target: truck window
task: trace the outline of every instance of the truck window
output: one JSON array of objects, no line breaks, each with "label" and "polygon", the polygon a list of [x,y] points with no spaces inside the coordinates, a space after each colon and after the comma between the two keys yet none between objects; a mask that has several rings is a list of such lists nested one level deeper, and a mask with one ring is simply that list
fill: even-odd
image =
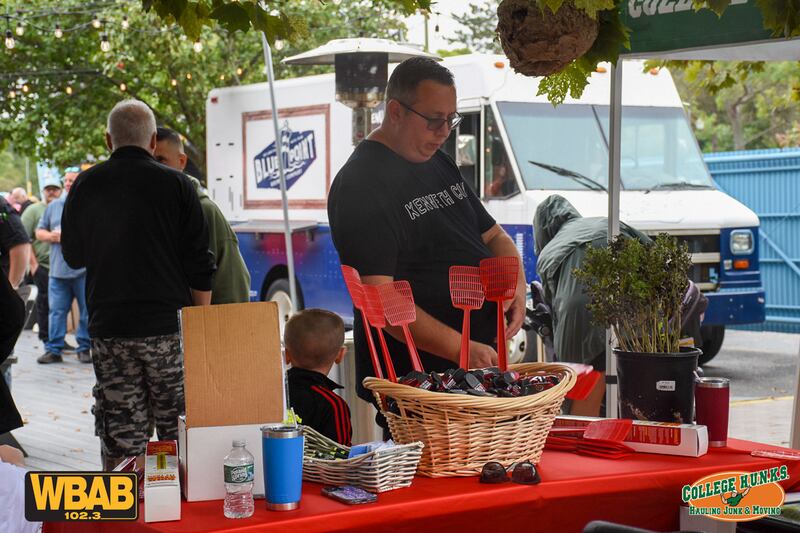
[{"label": "truck window", "polygon": [[479,149],[478,127],[480,116],[478,112],[464,112],[464,117],[457,129],[452,131],[450,136],[441,148],[453,158],[464,180],[477,195],[478,189]]},{"label": "truck window", "polygon": [[[633,190],[697,188],[713,188],[713,184],[704,164],[700,151],[682,108],[666,107],[624,106],[622,112],[621,151],[621,176],[622,184],[626,189]],[[596,106],[605,135],[608,130],[608,106]]]},{"label": "truck window", "polygon": [[497,125],[492,109],[488,106],[485,111],[485,146],[484,185],[483,194],[484,198],[502,198],[517,194],[519,190],[508,155]]},{"label": "truck window", "polygon": [[590,105],[562,104],[555,108],[548,103],[498,102],[497,105],[526,188],[549,190],[583,190],[590,189],[601,190],[607,186],[608,152],[601,129]]}]

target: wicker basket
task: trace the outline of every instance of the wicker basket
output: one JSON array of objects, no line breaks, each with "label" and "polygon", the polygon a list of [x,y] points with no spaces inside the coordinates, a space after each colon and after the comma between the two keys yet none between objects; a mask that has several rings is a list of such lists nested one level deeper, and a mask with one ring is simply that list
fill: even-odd
[{"label": "wicker basket", "polygon": [[349,452],[349,447],[341,445],[322,435],[308,426],[304,426],[304,434],[306,441],[304,452],[303,478],[308,481],[332,485],[354,485],[369,491],[378,493],[410,486],[422,453],[423,446],[421,442],[398,445],[390,449],[367,453],[351,459],[327,460],[313,457],[314,451],[319,450],[328,451],[335,447]]},{"label": "wicker basket", "polygon": [[548,390],[534,395],[512,398],[480,397],[431,392],[377,378],[366,378],[363,385],[374,393],[380,406],[382,395],[396,399],[400,414],[383,411],[395,442],[404,443],[422,441],[425,445],[418,469],[419,474],[431,477],[470,476],[478,473],[487,461],[498,461],[507,466],[514,462],[528,460],[538,464],[550,429],[566,394],[575,385],[576,373],[567,366],[555,364],[527,363],[509,367],[525,376],[541,372],[554,373],[561,378],[559,384]]}]

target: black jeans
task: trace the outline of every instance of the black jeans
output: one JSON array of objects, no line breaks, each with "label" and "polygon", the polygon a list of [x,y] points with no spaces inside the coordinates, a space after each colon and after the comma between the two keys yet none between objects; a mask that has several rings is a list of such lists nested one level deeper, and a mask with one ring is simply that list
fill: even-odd
[{"label": "black jeans", "polygon": [[48,340],[48,332],[49,324],[48,320],[49,312],[48,295],[49,269],[40,265],[33,277],[38,290],[36,301],[36,307],[37,321],[39,328],[38,336],[41,341],[46,343]]}]

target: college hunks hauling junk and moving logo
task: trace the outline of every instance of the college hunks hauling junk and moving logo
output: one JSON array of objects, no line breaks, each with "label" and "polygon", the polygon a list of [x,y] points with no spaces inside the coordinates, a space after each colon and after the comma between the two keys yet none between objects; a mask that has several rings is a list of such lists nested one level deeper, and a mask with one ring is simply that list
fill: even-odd
[{"label": "college hunks hauling junk and moving logo", "polygon": [[[286,121],[280,130],[282,149],[283,163],[287,189],[291,188],[294,183],[305,173],[317,157],[315,138],[315,132],[311,130],[296,132],[291,130]],[[278,160],[276,154],[276,144],[274,141],[254,157],[254,165],[257,188],[280,189]]]},{"label": "college hunks hauling junk and moving logo", "polygon": [[725,472],[710,475],[682,488],[682,501],[689,504],[689,515],[704,515],[717,520],[734,522],[755,520],[768,516],[780,515],[785,496],[784,489],[777,483],[789,478],[787,467],[785,465],[753,472]]}]

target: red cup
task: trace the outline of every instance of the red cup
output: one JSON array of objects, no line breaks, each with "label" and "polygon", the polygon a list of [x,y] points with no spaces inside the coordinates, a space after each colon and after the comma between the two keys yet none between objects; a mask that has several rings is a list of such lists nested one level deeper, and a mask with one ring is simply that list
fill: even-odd
[{"label": "red cup", "polygon": [[695,390],[696,423],[707,427],[710,447],[725,447],[727,443],[727,438],[729,418],[730,380],[725,378],[704,377],[696,379]]}]

